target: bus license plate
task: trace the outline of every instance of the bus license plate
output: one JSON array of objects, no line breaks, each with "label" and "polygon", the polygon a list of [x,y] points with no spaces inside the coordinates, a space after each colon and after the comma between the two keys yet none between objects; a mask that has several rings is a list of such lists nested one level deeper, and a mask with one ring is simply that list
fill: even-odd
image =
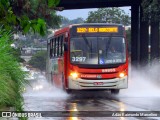
[{"label": "bus license plate", "polygon": [[99,85],[99,86],[103,85],[103,82],[94,82],[94,85]]}]

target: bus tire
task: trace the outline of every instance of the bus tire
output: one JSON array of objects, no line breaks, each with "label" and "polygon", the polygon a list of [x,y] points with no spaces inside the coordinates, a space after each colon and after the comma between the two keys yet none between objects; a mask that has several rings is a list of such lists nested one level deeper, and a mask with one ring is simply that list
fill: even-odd
[{"label": "bus tire", "polygon": [[65,91],[67,94],[71,94],[72,93],[71,90],[65,89]]},{"label": "bus tire", "polygon": [[111,89],[111,94],[119,94],[120,90],[118,89]]},{"label": "bus tire", "polygon": [[68,94],[72,93],[71,92],[71,90],[66,89],[64,79],[64,75],[62,73],[62,87],[63,91],[67,93]]},{"label": "bus tire", "polygon": [[62,88],[64,92],[65,90],[65,86],[64,79],[64,75],[62,73]]}]

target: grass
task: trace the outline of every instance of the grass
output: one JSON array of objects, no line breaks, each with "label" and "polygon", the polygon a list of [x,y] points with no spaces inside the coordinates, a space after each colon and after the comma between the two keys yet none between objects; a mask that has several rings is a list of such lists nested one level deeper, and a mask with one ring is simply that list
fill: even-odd
[{"label": "grass", "polygon": [[[21,69],[20,65],[17,60],[15,56],[10,52],[12,48],[11,49],[11,45],[13,41],[12,39],[11,41],[11,33],[7,32],[7,31],[0,29],[0,66],[0,109],[3,108],[10,107],[14,107],[16,111],[23,111],[23,105],[22,88],[26,82],[24,78],[25,78],[25,74]],[[21,118],[19,119],[23,119],[25,118]]]}]

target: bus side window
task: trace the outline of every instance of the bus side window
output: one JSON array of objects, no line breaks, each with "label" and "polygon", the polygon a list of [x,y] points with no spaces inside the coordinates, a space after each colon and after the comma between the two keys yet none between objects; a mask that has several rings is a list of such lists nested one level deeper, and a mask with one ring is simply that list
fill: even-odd
[{"label": "bus side window", "polygon": [[59,37],[57,37],[57,41],[56,45],[57,43],[56,48],[56,55],[58,58],[59,54]]},{"label": "bus side window", "polygon": [[56,58],[58,56],[59,52],[59,38],[56,38]]},{"label": "bus side window", "polygon": [[57,56],[61,56],[61,35],[59,38],[59,55]]},{"label": "bus side window", "polygon": [[61,49],[60,52],[61,50],[60,55],[62,56],[64,52],[63,44],[64,42],[63,43],[64,39],[63,41],[64,37],[65,36],[61,36],[60,43],[61,48],[59,49]]},{"label": "bus side window", "polygon": [[50,57],[52,57],[53,51],[53,39],[51,39],[50,42]]},{"label": "bus side window", "polygon": [[60,54],[59,48],[60,46],[60,37],[58,37],[57,40],[57,56],[61,55]]},{"label": "bus side window", "polygon": [[53,38],[52,41],[52,47],[53,45],[52,53],[52,57],[54,57],[54,54],[55,50],[54,52],[55,46],[55,38]]},{"label": "bus side window", "polygon": [[56,57],[56,38],[54,38],[54,57]]}]

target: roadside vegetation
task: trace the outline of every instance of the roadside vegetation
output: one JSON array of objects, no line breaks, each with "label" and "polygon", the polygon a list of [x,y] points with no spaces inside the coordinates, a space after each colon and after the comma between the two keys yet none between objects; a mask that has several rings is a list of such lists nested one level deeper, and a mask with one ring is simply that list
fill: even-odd
[{"label": "roadside vegetation", "polygon": [[14,109],[18,111],[22,111],[23,109],[22,107],[23,103],[22,90],[25,83],[24,76],[25,78],[25,74],[21,69],[20,63],[18,62],[16,57],[12,54],[10,54],[11,49],[12,51],[11,45],[13,41],[11,39],[11,33],[4,30],[0,29],[0,35],[1,33],[0,42],[0,72],[0,108],[13,107],[14,107]]},{"label": "roadside vegetation", "polygon": [[[11,109],[15,111],[23,112],[23,102],[24,104],[22,93],[23,95],[23,89],[26,82],[24,78],[26,77],[26,75],[21,69],[20,61],[21,63],[22,61],[19,56],[20,54],[18,48],[17,50],[11,47],[11,44],[15,42],[13,37],[16,33],[20,32],[24,34],[28,33],[26,32],[38,33],[43,36],[47,33],[46,28],[50,25],[46,24],[47,20],[51,21],[49,23],[53,25],[54,22],[57,26],[58,25],[55,21],[59,19],[59,18],[56,14],[54,8],[59,2],[59,0],[42,0],[40,3],[39,0],[29,0],[31,1],[26,0],[22,1],[23,0],[0,0],[0,111],[10,111]],[[23,120],[28,118],[19,118]]]},{"label": "roadside vegetation", "polygon": [[88,16],[86,20],[86,23],[113,23],[122,24],[126,26],[131,24],[131,17],[126,13],[125,12],[125,11],[119,8],[115,7],[110,7],[112,8],[100,8],[96,11],[90,11]]},{"label": "roadside vegetation", "polygon": [[45,71],[46,69],[46,64],[47,52],[45,51],[42,51],[38,52],[34,55],[32,57],[30,61],[29,60],[29,65],[30,65],[35,68],[40,69],[38,70]]}]

